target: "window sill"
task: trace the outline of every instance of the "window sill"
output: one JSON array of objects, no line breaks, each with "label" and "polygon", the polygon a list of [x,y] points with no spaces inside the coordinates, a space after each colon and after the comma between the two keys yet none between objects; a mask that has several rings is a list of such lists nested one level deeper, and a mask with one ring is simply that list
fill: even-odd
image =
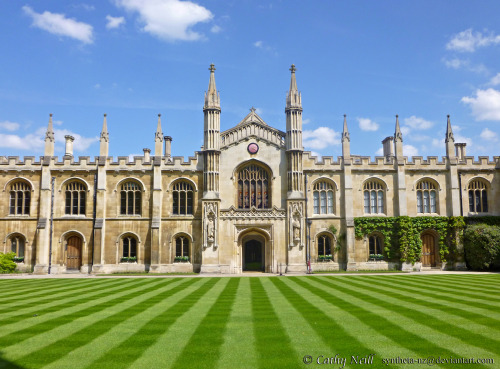
[{"label": "window sill", "polygon": [[183,219],[193,219],[194,217],[194,215],[193,214],[179,215],[175,214],[174,216],[173,214],[169,216],[170,219],[174,218]]},{"label": "window sill", "polygon": [[332,218],[336,218],[340,217],[333,213],[331,214],[313,214],[311,218],[316,219],[326,219]]},{"label": "window sill", "polygon": [[6,216],[11,217],[27,218],[31,217],[30,216],[29,214],[9,214]]},{"label": "window sill", "polygon": [[417,213],[417,216],[440,216],[440,214],[438,213]]},{"label": "window sill", "polygon": [[385,213],[364,213],[363,216],[366,217],[371,217],[369,216],[377,217],[384,216],[384,217],[388,215]]}]

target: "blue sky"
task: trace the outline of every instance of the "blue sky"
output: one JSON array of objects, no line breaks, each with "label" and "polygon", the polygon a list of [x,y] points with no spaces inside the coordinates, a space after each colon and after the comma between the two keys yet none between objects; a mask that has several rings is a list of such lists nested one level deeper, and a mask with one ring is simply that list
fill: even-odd
[{"label": "blue sky", "polygon": [[163,134],[173,136],[172,155],[190,157],[203,143],[203,97],[208,85],[210,62],[216,65],[216,83],[221,95],[221,131],[237,124],[254,106],[261,117],[271,126],[285,131],[285,97],[289,84],[291,63],[296,64],[298,86],[302,93],[305,148],[321,155],[341,156],[340,136],[344,113],[348,116],[352,154],[371,156],[381,155],[381,140],[394,133],[395,115],[399,113],[406,155],[441,156],[445,153],[444,139],[447,113],[451,115],[456,142],[468,142],[467,154],[477,156],[500,156],[500,1],[291,1],[186,1],[173,0],[29,1],[0,1],[0,48],[0,155],[43,156],[43,139],[50,112],[54,114],[56,134],[56,155],[64,155],[64,134],[75,135],[75,155],[96,156],[99,152],[98,138],[102,125],[103,114],[107,112],[111,156],[141,155],[143,148],[153,148],[158,113],[162,114]]}]

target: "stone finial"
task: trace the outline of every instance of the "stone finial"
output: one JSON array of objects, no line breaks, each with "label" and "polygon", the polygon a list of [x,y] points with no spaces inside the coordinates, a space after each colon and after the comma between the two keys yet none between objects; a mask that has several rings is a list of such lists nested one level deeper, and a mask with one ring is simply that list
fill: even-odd
[{"label": "stone finial", "polygon": [[66,135],[65,138],[65,156],[73,156],[73,143],[75,138],[74,137],[70,135]]},{"label": "stone finial", "polygon": [[218,93],[216,88],[215,77],[214,73],[216,69],[213,63],[210,66],[209,70],[210,72],[210,76],[208,88],[207,92],[205,94],[205,108],[220,108],[220,96]]},{"label": "stone finial", "polygon": [[344,114],[343,132],[342,133],[342,142],[344,142],[344,140],[350,141],[350,135],[348,130],[346,118],[346,114]]}]

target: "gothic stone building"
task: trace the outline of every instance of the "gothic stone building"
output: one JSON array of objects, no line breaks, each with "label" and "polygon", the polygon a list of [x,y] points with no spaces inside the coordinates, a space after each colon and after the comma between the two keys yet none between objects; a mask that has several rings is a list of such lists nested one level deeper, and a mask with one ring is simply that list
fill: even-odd
[{"label": "gothic stone building", "polygon": [[[153,156],[148,148],[131,162],[125,157],[108,157],[109,138],[105,114],[100,141],[100,155],[94,159],[73,156],[73,137],[66,135],[66,154],[61,158],[54,156],[54,135],[51,116],[46,134],[44,156],[37,160],[33,157],[0,157],[0,252],[16,251],[19,269],[40,274],[74,271],[98,273],[145,271],[153,273],[198,271],[202,272],[239,274],[246,270],[261,270],[268,273],[305,271],[309,259],[313,270],[393,269],[395,263],[383,260],[372,261],[371,255],[382,254],[380,234],[375,233],[360,239],[355,238],[353,218],[363,216],[417,216],[500,215],[500,159],[465,157],[465,144],[455,143],[449,118],[445,140],[446,157],[414,157],[410,160],[402,154],[402,136],[397,118],[395,134],[383,140],[384,156],[374,158],[350,155],[350,136],[345,118],[342,136],[342,157],[325,157],[320,161],[302,149],[302,107],[293,65],[290,87],[286,100],[286,132],[271,127],[258,116],[254,109],[233,128],[220,133],[221,105],[215,82],[214,68],[211,64],[209,83],[204,102],[204,147],[186,162],[180,157],[171,157],[171,138],[163,135],[159,115]],[[439,258],[437,233],[430,228],[421,234],[423,245],[421,267],[444,267]],[[336,247],[336,236],[329,230],[333,224],[345,236],[340,248]],[[464,262],[457,261],[451,267],[462,267]]]}]

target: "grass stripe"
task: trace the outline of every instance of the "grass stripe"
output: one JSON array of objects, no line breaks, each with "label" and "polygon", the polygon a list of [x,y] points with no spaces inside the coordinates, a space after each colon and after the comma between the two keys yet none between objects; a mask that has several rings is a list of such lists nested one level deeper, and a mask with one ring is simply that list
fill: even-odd
[{"label": "grass stripe", "polygon": [[208,312],[175,362],[172,367],[174,368],[199,368],[204,369],[217,368],[216,365],[220,356],[221,347],[224,342],[224,337],[226,329],[226,325],[234,303],[238,286],[240,282],[240,278],[232,278],[228,283]]},{"label": "grass stripe", "polygon": [[[373,296],[373,292],[381,291],[375,287],[367,287],[359,284],[351,280],[337,279],[335,281],[322,279],[313,276],[313,280],[329,287],[337,289],[345,293],[348,291],[356,291],[356,296],[364,301],[377,305],[394,313],[402,315],[418,324],[423,325],[442,334],[452,337],[464,343],[464,344],[473,346],[495,353],[497,348],[500,347],[500,341],[483,335],[478,334],[457,325],[451,324],[430,314],[408,307],[408,300],[404,300],[396,297],[396,303],[389,302],[387,296],[391,295],[382,291],[382,298]],[[344,287],[339,286],[343,283]],[[332,282],[336,283],[335,287]],[[455,346],[456,350],[459,347]]]},{"label": "grass stripe", "polygon": [[49,284],[50,290],[45,289],[46,284],[39,284],[26,286],[26,285],[22,288],[17,287],[17,285],[12,284],[8,283],[0,287],[8,293],[2,293],[0,296],[0,303],[6,301],[10,302],[22,299],[26,299],[26,296],[29,292],[29,298],[52,293],[62,289],[67,289],[69,284],[79,286],[77,285],[87,284],[85,280],[78,280],[74,279],[69,283],[65,282],[68,280],[57,280],[61,283],[53,284]]},{"label": "grass stripe", "polygon": [[[451,290],[455,292],[458,288],[462,291],[467,291],[467,293],[472,293],[481,296],[485,294],[491,296],[492,290],[497,290],[498,288],[491,287],[482,289],[482,284],[475,284],[465,283],[457,279],[450,280],[452,279],[445,280],[437,279],[432,279],[432,286],[443,287],[452,287]],[[423,276],[415,276],[414,279],[417,280],[424,280],[428,283],[428,278],[423,278]],[[500,298],[495,298],[495,300],[500,301]]]},{"label": "grass stripe", "polygon": [[301,363],[301,359],[297,352],[292,348],[290,340],[280,323],[276,313],[271,304],[268,296],[259,278],[251,278],[250,283],[252,303],[253,324],[256,348],[258,355],[259,368],[296,368]]},{"label": "grass stripe", "polygon": [[[40,368],[63,357],[73,350],[84,345],[92,340],[108,331],[115,326],[141,313],[152,303],[158,303],[162,298],[181,291],[186,286],[196,281],[182,281],[180,285],[176,285],[174,288],[158,293],[159,290],[172,284],[172,280],[168,281],[163,280],[159,283],[141,290],[140,301],[135,301],[131,306],[122,306],[123,309],[105,318],[72,332],[69,336],[62,337],[56,341],[51,343],[17,359],[15,363],[32,368]],[[113,312],[110,305],[108,311]]]},{"label": "grass stripe", "polygon": [[[381,279],[376,276],[372,277],[379,283],[390,287],[392,286],[404,291],[431,298],[437,300],[442,301],[446,304],[454,303],[460,306],[464,306],[468,309],[487,310],[490,318],[499,320],[490,314],[499,314],[498,304],[496,305],[485,304],[476,300],[472,301],[454,297],[461,292],[446,294],[433,293],[432,290],[423,284],[416,284],[406,281],[394,281],[386,279]],[[482,311],[479,311],[480,314],[486,314]]]},{"label": "grass stripe", "polygon": [[[428,355],[452,357],[457,357],[459,354],[433,343],[433,342],[410,331],[386,318],[385,315],[389,315],[386,310],[382,310],[376,306],[369,308],[362,300],[358,299],[355,293],[344,288],[340,288],[336,285],[332,285],[337,291],[346,294],[345,298],[339,297],[342,295],[337,293],[334,295],[311,284],[314,280],[310,278],[306,278],[300,279],[296,277],[290,277],[289,279],[301,286],[305,287],[312,293],[356,316],[359,320],[393,341],[395,345],[398,345],[414,352],[420,357],[427,357]],[[377,313],[371,311],[376,311]]]},{"label": "grass stripe", "polygon": [[[115,298],[105,298],[109,295],[109,291],[102,292],[99,297],[104,297],[103,301],[98,303],[87,298],[83,299],[86,304],[83,309],[69,309],[65,314],[61,314],[60,310],[54,309],[54,314],[49,316],[49,318],[38,323],[36,323],[38,317],[29,319],[35,323],[22,329],[16,329],[17,325],[13,325],[14,331],[0,337],[0,347],[4,348],[14,344],[18,344],[29,338],[51,330],[62,325],[71,323],[78,318],[92,314],[123,302],[136,296],[138,292],[142,293],[152,289],[159,283],[145,282],[139,280],[136,287],[132,289],[127,285],[115,290],[113,296],[122,292],[127,292]],[[66,307],[72,308],[75,306],[71,301]],[[144,288],[143,284],[152,284],[152,287]],[[60,305],[56,308],[61,309]]]},{"label": "grass stripe", "polygon": [[[56,313],[59,314],[64,308],[68,307],[72,308],[82,304],[87,304],[92,299],[97,299],[101,297],[105,297],[110,293],[105,291],[103,292],[101,288],[93,288],[91,293],[88,293],[83,295],[77,292],[72,293],[69,298],[65,298],[57,300],[49,304],[42,308],[34,304],[33,307],[26,311],[20,312],[22,313],[12,315],[7,313],[2,315],[5,316],[0,321],[4,328],[9,325],[15,324],[19,322],[27,320],[27,319],[32,320],[35,312],[37,317],[44,316],[48,314]],[[127,282],[123,281],[122,283],[117,283],[118,291],[123,291],[132,286],[140,284],[140,281],[135,281]],[[5,333],[5,328],[0,334],[1,337]],[[96,291],[100,293],[93,293]],[[113,292],[114,288],[111,289]]]},{"label": "grass stripe", "polygon": [[314,304],[308,301],[305,297],[300,294],[281,279],[272,277],[271,281],[274,285],[299,314],[306,320],[309,325],[331,351],[315,352],[302,352],[317,358],[319,355],[338,354],[342,357],[349,357],[354,354],[366,355],[364,354],[376,353],[379,357],[382,353],[373,347],[369,347],[364,344],[331,316]]},{"label": "grass stripe", "polygon": [[[104,368],[121,368],[133,366],[134,361],[140,358],[146,349],[154,344],[160,335],[164,334],[172,324],[174,324],[181,316],[185,314],[205,295],[220,281],[220,278],[211,278],[196,290],[188,295],[171,307],[155,317],[154,320],[151,320],[132,336],[113,349],[108,351],[88,366],[87,368],[103,367]],[[162,299],[161,296],[156,299]],[[195,278],[191,278],[195,282]],[[124,367],[124,362],[127,363]]]}]

